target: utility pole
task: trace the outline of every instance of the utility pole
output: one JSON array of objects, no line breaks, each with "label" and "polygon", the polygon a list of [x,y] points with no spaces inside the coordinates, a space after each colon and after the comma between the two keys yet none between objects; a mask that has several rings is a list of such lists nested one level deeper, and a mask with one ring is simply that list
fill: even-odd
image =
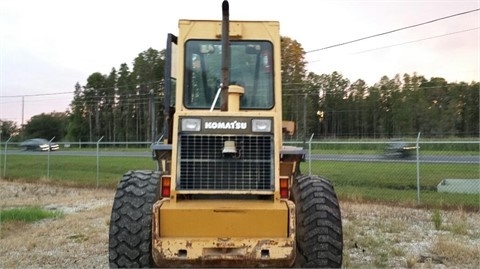
[{"label": "utility pole", "polygon": [[22,96],[22,109],[21,124],[22,136],[23,136],[24,120],[24,102],[25,96]]},{"label": "utility pole", "polygon": [[304,95],[303,118],[303,141],[305,145],[306,140],[307,122],[307,98],[308,96],[306,92]]},{"label": "utility pole", "polygon": [[155,126],[156,126],[155,121],[156,123],[155,117],[155,113],[154,96],[154,92],[152,88],[149,92],[150,94],[150,111],[151,131],[151,136],[150,138],[153,143],[155,140],[156,129]]}]

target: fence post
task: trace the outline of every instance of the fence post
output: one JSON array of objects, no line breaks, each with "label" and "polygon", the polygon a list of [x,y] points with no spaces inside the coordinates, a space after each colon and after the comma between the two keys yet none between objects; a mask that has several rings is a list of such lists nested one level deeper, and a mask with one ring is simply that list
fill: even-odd
[{"label": "fence post", "polygon": [[1,167],[2,159],[2,131],[0,128],[0,180],[2,177]]},{"label": "fence post", "polygon": [[420,205],[420,171],[419,152],[419,141],[421,133],[422,132],[419,132],[417,137],[416,144],[416,168],[417,176],[416,174],[417,180],[417,205]]},{"label": "fence post", "polygon": [[52,138],[51,138],[48,144],[47,162],[47,179],[49,179],[50,171],[50,155],[51,149],[50,151],[51,143],[55,138],[55,136]]},{"label": "fence post", "polygon": [[12,136],[10,136],[8,140],[5,143],[5,149],[4,151],[5,155],[4,159],[4,163],[3,178],[5,178],[6,174],[6,170],[7,154],[8,142],[11,140]]},{"label": "fence post", "polygon": [[311,156],[312,156],[311,152],[311,148],[312,140],[314,136],[314,133],[312,133],[312,134],[309,141],[309,175],[312,175],[311,168],[311,164],[312,160]]},{"label": "fence post", "polygon": [[97,164],[96,181],[96,186],[98,189],[99,185],[99,144],[101,140],[102,140],[104,136],[103,136],[97,141],[96,146],[96,150]]}]

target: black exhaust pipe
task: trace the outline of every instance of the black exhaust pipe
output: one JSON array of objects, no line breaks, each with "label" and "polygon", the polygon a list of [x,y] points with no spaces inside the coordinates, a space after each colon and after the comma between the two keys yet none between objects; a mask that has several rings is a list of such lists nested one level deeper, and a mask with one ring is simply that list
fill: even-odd
[{"label": "black exhaust pipe", "polygon": [[221,111],[228,111],[228,87],[230,83],[230,52],[229,29],[229,4],[227,0],[224,0],[222,4],[222,34],[221,38],[222,46],[222,67],[221,71],[222,77],[222,81],[221,98],[220,96],[221,104]]}]

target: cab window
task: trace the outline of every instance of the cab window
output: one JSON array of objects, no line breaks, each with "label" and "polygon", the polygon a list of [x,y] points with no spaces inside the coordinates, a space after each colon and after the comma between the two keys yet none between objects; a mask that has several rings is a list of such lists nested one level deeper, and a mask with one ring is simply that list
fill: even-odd
[{"label": "cab window", "polygon": [[[239,85],[245,88],[245,92],[241,98],[240,109],[269,109],[273,107],[273,77],[272,54],[272,43],[265,41],[231,41],[230,78],[230,85]],[[187,108],[198,109],[208,109],[211,107],[222,80],[221,75],[222,47],[220,41],[214,40],[191,40],[186,43],[185,53],[184,96],[184,104]],[[220,100],[217,101],[214,107],[218,109],[220,105]]]}]

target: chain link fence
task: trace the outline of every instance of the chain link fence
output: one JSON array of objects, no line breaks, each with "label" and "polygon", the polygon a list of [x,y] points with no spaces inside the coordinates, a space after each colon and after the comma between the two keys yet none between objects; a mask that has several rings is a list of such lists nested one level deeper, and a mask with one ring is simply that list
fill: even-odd
[{"label": "chain link fence", "polygon": [[325,141],[287,142],[290,144],[303,147],[309,150],[305,161],[302,165],[302,172],[326,177],[333,182],[338,194],[342,198],[351,200],[381,202],[406,206],[416,206],[452,208],[462,208],[472,210],[480,210],[480,168],[479,141],[430,141],[393,139],[386,141]]},{"label": "chain link fence", "polygon": [[[305,161],[301,165],[301,173],[323,176],[332,182],[340,199],[364,202],[373,202],[393,204],[401,206],[455,208],[470,210],[480,210],[480,141],[468,140],[423,140],[419,139],[403,140],[396,139],[388,140],[355,141],[335,140],[313,140],[313,136],[307,141],[285,141],[285,145],[302,147],[306,150]],[[67,181],[71,184],[85,185],[99,187],[114,187],[124,173],[130,170],[156,170],[158,165],[153,161],[149,142],[103,142],[99,141],[90,143],[60,143],[61,150],[52,152],[42,152],[24,151],[18,148],[19,144],[4,142],[0,144],[0,177],[7,179],[44,180],[51,181]]]}]

